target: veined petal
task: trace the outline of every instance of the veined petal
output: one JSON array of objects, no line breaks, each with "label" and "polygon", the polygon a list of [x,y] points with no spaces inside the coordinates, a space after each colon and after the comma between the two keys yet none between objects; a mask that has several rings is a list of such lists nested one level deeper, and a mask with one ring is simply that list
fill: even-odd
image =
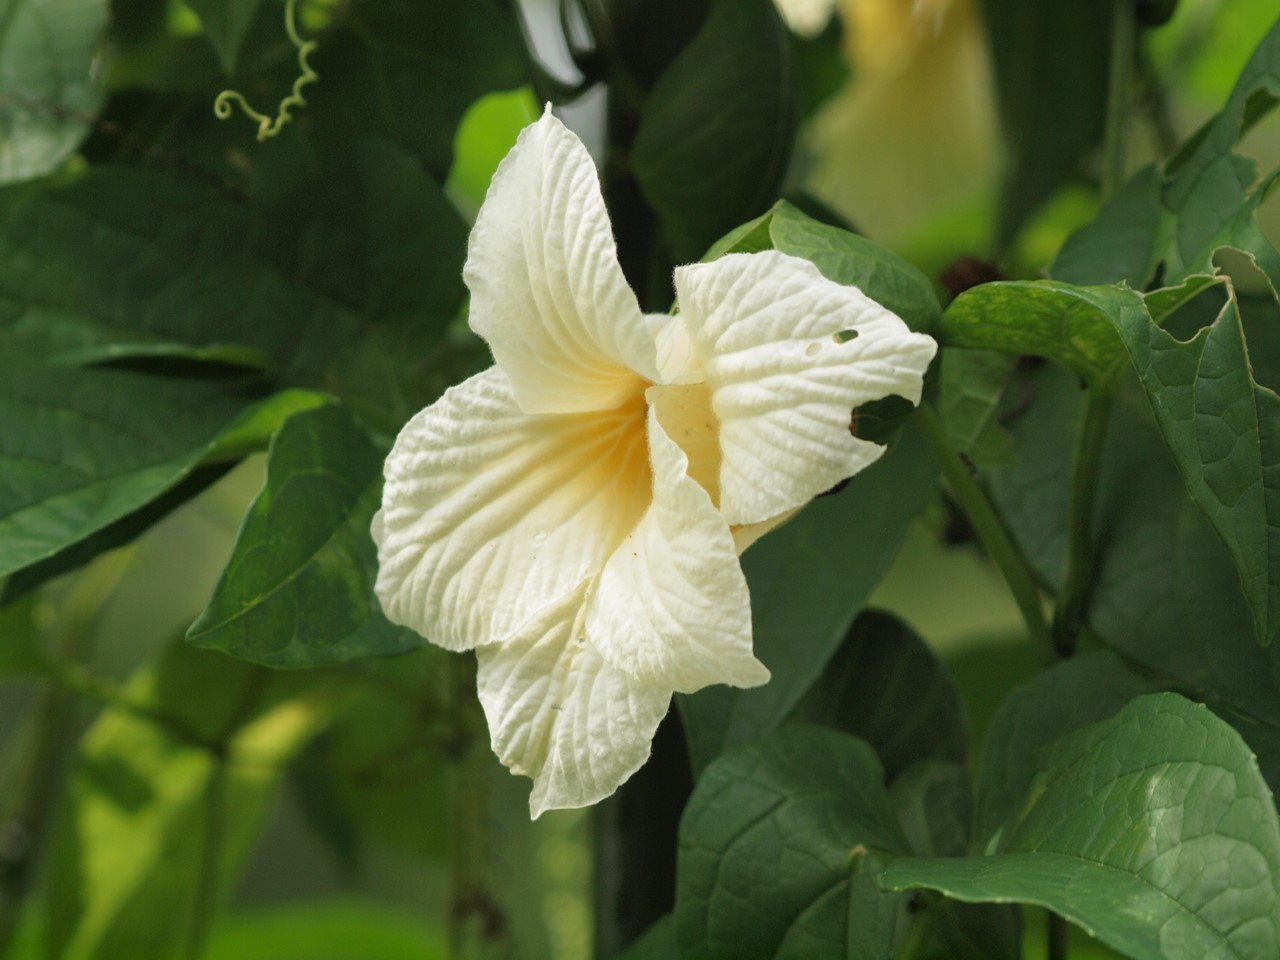
[{"label": "veined petal", "polygon": [[561,413],[612,409],[633,392],[637,373],[649,380],[657,379],[655,348],[635,296],[623,276],[594,164],[582,143],[548,111],[524,131],[496,171],[470,236],[464,279],[471,292],[470,326],[489,343],[498,365],[509,375],[517,402],[526,413]]},{"label": "veined petal", "polygon": [[648,421],[650,456],[654,471],[653,502],[638,525],[607,562],[587,614],[586,635],[608,662],[642,680],[689,693],[715,682],[750,688],[768,681],[770,672],[753,656],[749,596],[732,535],[706,490],[688,475],[688,458],[663,428],[664,408],[682,405],[681,387],[653,387],[647,392],[651,404]]},{"label": "veined petal", "polygon": [[705,379],[705,374],[694,351],[692,339],[681,315],[651,314],[645,318],[655,343],[658,374],[656,382],[663,384],[677,384],[700,383]]},{"label": "veined petal", "polygon": [[911,332],[900,318],[852,287],[837,284],[823,277],[812,263],[774,250],[748,255],[730,254],[710,263],[677,268],[676,285],[681,309],[712,392],[712,406],[719,420],[722,452],[720,510],[731,525],[746,525],[768,520],[799,506],[875,461],[884,449],[849,434],[850,413],[857,405],[895,393],[918,403],[924,374],[937,348],[932,338]]},{"label": "veined petal", "polygon": [[669,705],[671,689],[642,681],[609,665],[583,634],[584,611],[593,581],[586,580],[558,602],[544,609],[507,643],[478,648],[478,693],[489,723],[492,746],[501,761],[514,772],[534,778],[530,810],[534,819],[547,809],[584,807],[612,794],[649,756],[652,739]]},{"label": "veined petal", "polygon": [[448,391],[437,403],[416,415],[404,428],[386,462],[382,509],[372,524],[380,558],[376,592],[389,619],[411,627],[447,649],[458,650],[506,640],[541,609],[569,595],[585,577],[594,576],[643,515],[649,501],[651,484],[644,433],[644,398],[640,392],[615,410],[589,414],[529,416],[518,409],[505,374],[495,366]]}]

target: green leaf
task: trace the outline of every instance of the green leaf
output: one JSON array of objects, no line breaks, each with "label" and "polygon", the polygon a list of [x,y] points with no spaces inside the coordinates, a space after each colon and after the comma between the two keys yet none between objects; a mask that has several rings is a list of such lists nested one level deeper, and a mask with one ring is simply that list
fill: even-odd
[{"label": "green leaf", "polygon": [[654,923],[633,943],[614,960],[676,960],[677,954],[675,919],[674,914],[668,913]]},{"label": "green leaf", "polygon": [[742,556],[751,592],[755,653],[772,671],[771,683],[747,691],[718,685],[678,699],[695,769],[700,769],[725,748],[747,742],[777,727],[794,709],[842,641],[869,594],[893,560],[912,520],[922,511],[937,491],[937,465],[915,428],[907,426],[897,442],[875,465],[853,478],[844,490],[811,503],[798,517],[763,538]]},{"label": "green leaf", "polygon": [[1255,638],[1265,646],[1280,632],[1280,397],[1253,381],[1238,305],[1232,294],[1218,318],[1188,342],[1180,342],[1137,310],[1116,315],[1118,329],[1150,402],[1159,427],[1192,499],[1204,512],[1232,556],[1253,614]]},{"label": "green leaf", "polygon": [[205,33],[216,52],[225,72],[231,76],[235,73],[241,45],[259,10],[262,0],[189,0],[191,7],[199,16],[204,27]]},{"label": "green leaf", "polygon": [[1076,174],[1082,160],[1100,141],[1104,120],[1112,3],[1108,0],[1052,0],[1031,5],[1013,0],[988,0],[985,11],[1008,156],[1000,206],[997,247],[1005,248],[1023,222],[1054,190]]},{"label": "green leaf", "polygon": [[796,720],[838,729],[863,739],[875,749],[890,780],[913,763],[925,760],[965,760],[967,749],[963,711],[956,688],[942,664],[915,631],[894,617],[877,611],[865,611],[855,620],[842,644],[795,712]]},{"label": "green leaf", "polygon": [[1092,222],[1068,239],[1051,271],[1055,278],[1094,285],[1124,279],[1139,290],[1162,268],[1162,284],[1172,286],[1193,275],[1214,272],[1214,254],[1224,246],[1238,249],[1250,257],[1267,278],[1274,293],[1280,293],[1280,255],[1257,224],[1257,209],[1276,183],[1277,172],[1259,182],[1254,161],[1231,152],[1242,135],[1280,99],[1280,24],[1278,20],[1252,55],[1224,109],[1184,145],[1158,172],[1148,167],[1135,176]]},{"label": "green leaf", "polygon": [[98,167],[69,182],[0,190],[0,327],[35,356],[67,362],[126,343],[136,352],[145,344],[249,348],[264,357],[280,380],[336,391],[356,407],[366,421],[391,433],[447,385],[424,362],[456,315],[465,294],[459,271],[465,254],[465,226],[436,183],[411,157],[387,143],[347,147],[348,161],[318,183],[300,214],[249,207],[200,182],[162,170]]},{"label": "green leaf", "polygon": [[246,515],[231,558],[204,611],[188,631],[186,640],[197,646],[221,650],[239,658],[274,667],[308,667],[406,651],[423,643],[414,632],[387,622],[372,591],[378,561],[369,526],[381,498],[383,454],[345,409],[330,405],[296,415],[271,439],[265,485]]},{"label": "green leaf", "polygon": [[431,175],[443,182],[451,165],[454,132],[466,111],[480,96],[495,90],[511,90],[530,83],[528,60],[516,15],[508,5],[491,0],[434,0],[429,17],[416,0],[368,0],[350,6],[340,24],[322,37],[311,63],[322,80],[307,88],[308,116],[312,121],[307,134],[321,151],[340,154],[348,143],[367,137],[385,139],[414,155]]},{"label": "green leaf", "polygon": [[991,856],[932,860],[904,859],[889,863],[884,876],[889,889],[932,888],[959,899],[980,902],[1012,900],[1043,905],[1071,920],[1136,960],[1202,960],[1206,955],[1265,960],[1280,951],[1280,827],[1272,797],[1246,744],[1235,731],[1204,708],[1171,693],[1139,697],[1110,719],[1062,737],[1040,754],[1039,770],[1014,817],[1007,822]]},{"label": "green leaf", "polygon": [[938,339],[947,346],[1041,356],[1065,363],[1087,381],[1098,384],[1113,374],[1123,349],[1115,328],[1136,314],[1146,319],[1146,310],[1140,295],[1123,287],[1080,287],[1052,281],[1014,281],[982,284],[964,292],[945,310],[937,330]]},{"label": "green leaf", "polygon": [[106,0],[9,0],[0,11],[0,131],[0,184],[32,178],[56,169],[80,144],[103,100],[91,77],[91,69],[107,20]]},{"label": "green leaf", "polygon": [[[1094,578],[1086,614],[1091,632],[1127,659],[1209,705],[1239,729],[1261,756],[1273,755],[1280,738],[1280,643],[1263,649],[1255,643],[1251,615],[1230,557],[1220,538],[1190,499],[1136,384],[1126,380],[1114,403],[1104,447],[1096,508]],[[990,471],[987,484],[1018,543],[1041,577],[1051,585],[1061,579],[1073,438],[1084,398],[1075,377],[1061,368],[1046,366],[1029,378],[1025,388],[1030,401],[1022,414],[1010,422],[1016,466]],[[1280,789],[1280,772],[1273,763],[1268,774]]]},{"label": "green leaf", "polygon": [[790,204],[781,202],[775,206],[770,224],[770,234],[777,250],[812,261],[827,278],[839,283],[856,286],[870,297],[896,313],[914,330],[927,333],[932,331],[942,313],[934,286],[923,273],[892,252],[865,238],[810,218]]},{"label": "green leaf", "polygon": [[981,467],[998,465],[1009,460],[1012,444],[1011,438],[998,419],[1001,398],[1016,372],[1017,356],[993,351],[949,349],[943,352],[939,388],[939,413],[952,444],[975,465]]},{"label": "green leaf", "polygon": [[881,852],[907,849],[872,749],[854,738],[813,727],[790,727],[717,759],[700,778],[680,823],[675,927],[682,958],[806,958],[831,957],[890,960],[897,918],[898,901],[875,888]]},{"label": "green leaf", "polygon": [[1061,247],[1050,269],[1050,275],[1055,279],[1080,285],[1093,285],[1121,282],[1136,290],[1143,290],[1151,279],[1155,265],[1150,261],[1162,220],[1160,204],[1161,174],[1155,166],[1147,166],[1129,179],[1091,223],[1073,233]]},{"label": "green leaf", "polygon": [[0,465],[7,482],[0,494],[0,576],[49,559],[134,513],[181,484],[199,465],[233,460],[261,447],[280,424],[296,411],[327,401],[323,395],[291,390],[260,401],[245,384],[178,381],[120,372],[66,369],[0,359]]},{"label": "green leaf", "polygon": [[981,847],[1014,815],[1038,771],[1037,752],[1062,735],[1111,717],[1135,697],[1167,689],[1167,684],[1132,673],[1114,653],[1099,650],[1061,662],[1015,690],[1002,704],[996,713],[983,746],[975,832],[977,844]]},{"label": "green leaf", "polygon": [[[233,882],[271,806],[285,762],[328,722],[337,702],[333,689],[304,686],[301,675],[270,674],[222,656],[198,651],[177,644],[124,689],[133,710],[108,709],[85,734],[70,779],[44,887],[49,924],[47,956],[67,960],[131,956],[163,958],[189,954],[201,941],[199,896],[210,898],[206,908],[216,909]],[[165,719],[162,723],[140,712],[151,711]]]},{"label": "green leaf", "polygon": [[942,312],[935,289],[929,279],[915,267],[894,253],[863,237],[813,219],[786,201],[778,201],[767,213],[731,231],[711,246],[703,260],[710,260],[726,253],[751,253],[770,248],[809,260],[829,279],[842,284],[856,286],[867,295],[899,315],[915,331],[932,332]]},{"label": "green leaf", "polygon": [[675,259],[683,263],[698,258],[711,242],[734,226],[764,211],[776,199],[790,156],[797,119],[788,33],[770,0],[716,0],[699,32],[655,85],[645,102],[630,155],[636,181],[660,219]]}]

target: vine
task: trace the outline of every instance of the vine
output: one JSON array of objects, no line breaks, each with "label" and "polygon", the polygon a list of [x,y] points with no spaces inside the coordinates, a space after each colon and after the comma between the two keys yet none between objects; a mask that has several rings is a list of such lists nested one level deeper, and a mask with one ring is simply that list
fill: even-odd
[{"label": "vine", "polygon": [[297,58],[300,73],[294,82],[290,95],[281,100],[274,118],[259,112],[250,106],[243,94],[235,90],[223,90],[214,101],[214,113],[220,119],[229,119],[233,113],[233,104],[238,104],[245,115],[258,123],[257,141],[262,142],[279,134],[285,124],[292,119],[291,108],[306,106],[306,101],[301,92],[307,84],[317,81],[319,77],[309,64],[308,58],[318,44],[313,40],[302,40],[297,31],[295,18],[297,0],[286,0],[285,13],[285,29],[290,41],[298,51]]}]

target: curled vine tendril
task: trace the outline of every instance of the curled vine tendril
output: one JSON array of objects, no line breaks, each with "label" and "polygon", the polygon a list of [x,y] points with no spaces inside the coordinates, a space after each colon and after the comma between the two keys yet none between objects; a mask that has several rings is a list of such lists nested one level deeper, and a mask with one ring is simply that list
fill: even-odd
[{"label": "curled vine tendril", "polygon": [[318,44],[313,40],[303,41],[297,31],[295,19],[296,0],[286,0],[285,11],[285,29],[291,42],[298,50],[297,59],[300,72],[293,85],[290,95],[279,103],[277,115],[273,118],[256,111],[238,90],[223,90],[214,101],[214,113],[220,119],[229,119],[233,113],[233,104],[238,104],[245,115],[258,123],[257,140],[261,142],[279,134],[284,125],[292,119],[291,108],[306,106],[306,101],[301,92],[303,86],[320,79],[308,62],[308,58]]}]

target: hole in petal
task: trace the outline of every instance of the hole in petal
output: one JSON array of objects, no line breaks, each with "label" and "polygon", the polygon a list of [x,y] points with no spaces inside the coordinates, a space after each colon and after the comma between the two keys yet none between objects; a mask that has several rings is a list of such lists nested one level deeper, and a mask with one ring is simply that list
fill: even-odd
[{"label": "hole in petal", "polygon": [[810,343],[806,348],[804,352],[806,357],[811,359],[816,357],[821,352],[821,344],[814,342],[816,343]]},{"label": "hole in petal", "polygon": [[857,337],[858,333],[856,329],[846,329],[835,333],[832,337],[833,341],[838,344],[849,342]]}]

